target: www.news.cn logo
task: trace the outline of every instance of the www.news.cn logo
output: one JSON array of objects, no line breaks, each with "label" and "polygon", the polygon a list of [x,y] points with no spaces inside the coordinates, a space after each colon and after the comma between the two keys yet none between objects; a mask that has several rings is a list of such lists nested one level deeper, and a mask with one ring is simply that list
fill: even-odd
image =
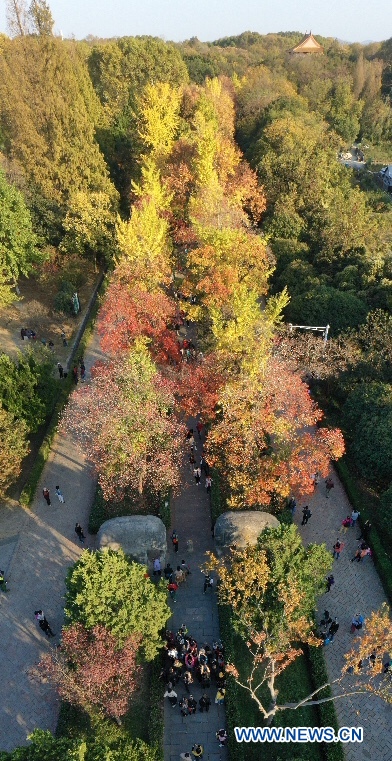
[{"label": "www.news.cn logo", "polygon": [[294,742],[306,743],[307,742],[341,742],[345,743],[352,742],[363,742],[363,727],[341,727],[336,734],[332,727],[235,727],[234,731],[237,742],[277,742],[281,743]]}]

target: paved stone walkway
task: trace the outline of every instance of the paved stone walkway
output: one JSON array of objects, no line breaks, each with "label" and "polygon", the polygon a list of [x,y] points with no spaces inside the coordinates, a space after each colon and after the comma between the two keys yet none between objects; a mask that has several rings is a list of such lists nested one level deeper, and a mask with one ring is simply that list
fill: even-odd
[{"label": "paved stone walkway", "polygon": [[[7,594],[0,592],[0,638],[2,653],[0,672],[0,750],[9,750],[26,743],[27,736],[36,728],[55,730],[58,716],[59,702],[53,689],[34,678],[34,666],[53,645],[57,643],[63,620],[66,569],[79,557],[82,548],[74,532],[75,521],[81,522],[87,537],[86,546],[93,546],[94,539],[86,534],[89,513],[94,493],[94,483],[83,459],[69,436],[57,435],[38,487],[35,499],[30,509],[25,509],[13,500],[0,509],[0,567],[5,571],[9,590]],[[34,610],[43,609],[57,637],[48,640],[35,621]],[[87,372],[100,355],[98,341],[94,338],[85,357]],[[55,494],[55,484],[59,484],[65,498],[65,505],[60,504]],[[48,507],[42,495],[44,485],[50,489],[52,505]]]},{"label": "paved stone walkway", "polygon": [[[324,608],[328,609],[332,617],[337,616],[340,626],[333,643],[324,648],[329,676],[331,680],[338,677],[344,662],[343,654],[351,648],[353,636],[350,632],[351,620],[356,613],[361,614],[366,618],[373,611],[379,608],[386,597],[372,560],[367,558],[360,562],[350,562],[358,545],[357,539],[361,533],[358,526],[348,529],[346,533],[341,531],[341,521],[351,513],[352,508],[336,473],[331,473],[335,485],[328,499],[323,481],[317,486],[314,496],[307,502],[313,512],[308,524],[303,527],[299,525],[302,519],[301,510],[298,506],[294,519],[299,526],[304,542],[326,543],[327,548],[331,550],[338,537],[345,545],[339,560],[335,560],[332,571],[335,582],[330,591],[321,598],[319,604],[319,615],[321,620]],[[344,699],[338,699],[335,705],[340,726],[362,726],[364,730],[364,740],[363,744],[351,743],[345,745],[346,757],[348,761],[367,761],[372,757],[376,757],[378,761],[392,761],[392,707],[372,695],[355,695]]]},{"label": "paved stone walkway", "polygon": [[[183,487],[179,496],[173,500],[172,511],[172,530],[175,529],[179,537],[179,553],[173,553],[170,537],[171,530],[168,534],[169,559],[174,570],[184,558],[189,565],[192,573],[184,584],[180,585],[175,602],[169,602],[174,613],[167,626],[175,632],[185,623],[190,633],[200,645],[206,642],[210,644],[219,637],[218,613],[215,590],[203,594],[204,577],[200,570],[200,565],[204,562],[206,550],[214,550],[211,534],[211,525],[209,499],[204,486],[205,479],[203,473],[200,485],[196,486],[192,471],[186,456],[186,464],[184,471]],[[220,748],[215,735],[220,728],[225,727],[225,713],[224,706],[215,705],[216,686],[213,682],[208,691],[212,704],[208,713],[198,711],[195,715],[182,717],[178,705],[174,710],[165,698],[165,728],[164,741],[165,761],[179,761],[181,752],[190,752],[194,743],[201,743],[204,747],[204,761],[227,761],[227,748]],[[198,702],[203,691],[196,680],[190,691]],[[174,688],[180,700],[186,693],[181,682]],[[195,455],[198,463],[201,447],[195,434],[198,450]],[[196,420],[188,423],[196,430]],[[186,550],[190,541],[194,550]]]}]

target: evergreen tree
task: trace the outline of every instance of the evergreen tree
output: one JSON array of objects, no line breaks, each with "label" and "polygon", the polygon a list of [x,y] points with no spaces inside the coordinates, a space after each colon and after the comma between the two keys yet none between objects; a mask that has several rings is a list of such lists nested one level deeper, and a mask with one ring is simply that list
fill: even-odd
[{"label": "evergreen tree", "polygon": [[12,287],[16,285],[20,275],[27,275],[32,269],[34,264],[41,258],[36,246],[37,240],[33,232],[31,218],[22,195],[18,190],[7,182],[4,172],[0,169],[0,304],[5,305],[16,299]]},{"label": "evergreen tree", "polygon": [[95,139],[95,126],[102,117],[100,105],[94,93],[81,51],[75,43],[61,40],[52,36],[42,35],[5,41],[0,60],[0,127],[3,133],[4,151],[19,175],[24,178],[21,183],[35,217],[52,243],[58,244],[62,234],[61,224],[66,212],[69,197],[79,191],[104,193],[115,203],[117,194],[109,179],[105,162]]}]

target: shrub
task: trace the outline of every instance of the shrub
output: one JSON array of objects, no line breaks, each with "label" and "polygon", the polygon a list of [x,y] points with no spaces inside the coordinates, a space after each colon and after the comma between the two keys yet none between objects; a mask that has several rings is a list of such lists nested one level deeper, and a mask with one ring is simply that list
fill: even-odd
[{"label": "shrub", "polygon": [[66,280],[62,280],[60,284],[60,288],[58,292],[55,297],[54,303],[54,307],[55,311],[60,312],[64,314],[71,315],[75,314],[73,305],[72,301],[72,297],[75,292],[76,288],[70,281]]}]

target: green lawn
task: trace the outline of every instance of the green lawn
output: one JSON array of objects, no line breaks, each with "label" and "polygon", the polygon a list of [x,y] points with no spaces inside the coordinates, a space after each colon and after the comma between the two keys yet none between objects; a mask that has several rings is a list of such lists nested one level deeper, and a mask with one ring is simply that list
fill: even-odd
[{"label": "green lawn", "polygon": [[[240,761],[242,750],[244,761],[313,761],[322,761],[323,757],[318,743],[262,743],[237,744],[233,741],[230,748],[230,758],[234,761]],[[305,656],[301,656],[278,678],[277,683],[279,691],[278,703],[293,702],[312,692],[312,684],[310,679],[307,661]],[[264,722],[256,704],[245,690],[232,684],[233,696],[236,707],[236,721],[239,726],[264,726]],[[274,721],[273,726],[319,726],[319,718],[317,708],[302,708],[295,711],[289,710],[277,714]],[[249,660],[247,648],[238,636],[234,635],[232,642],[233,649],[232,658],[240,670],[245,670]],[[270,702],[268,689],[261,693],[264,704],[268,706]]]}]

